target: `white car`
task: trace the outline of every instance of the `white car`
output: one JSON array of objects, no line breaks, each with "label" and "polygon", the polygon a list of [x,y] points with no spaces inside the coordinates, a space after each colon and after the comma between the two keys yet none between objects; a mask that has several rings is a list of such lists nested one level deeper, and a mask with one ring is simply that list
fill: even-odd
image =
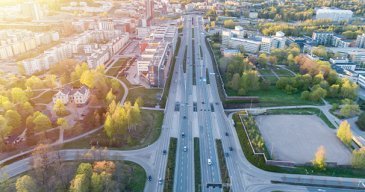
[{"label": "white car", "polygon": [[187,146],[184,146],[183,149],[184,152],[188,151],[187,150]]},{"label": "white car", "polygon": [[212,163],[211,159],[208,159],[208,165],[212,165]]}]

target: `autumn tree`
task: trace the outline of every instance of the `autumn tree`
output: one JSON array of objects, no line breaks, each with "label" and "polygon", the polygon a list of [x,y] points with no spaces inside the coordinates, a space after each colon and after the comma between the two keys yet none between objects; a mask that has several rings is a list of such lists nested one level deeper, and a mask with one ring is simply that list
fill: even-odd
[{"label": "autumn tree", "polygon": [[11,89],[11,94],[12,102],[15,103],[23,103],[27,101],[28,101],[27,95],[25,91],[20,88],[16,87]]},{"label": "autumn tree", "polygon": [[53,158],[52,157],[52,153],[53,149],[47,144],[40,144],[33,150],[32,155],[32,165],[35,172],[36,177],[35,178],[40,185],[45,191],[49,191],[49,186],[47,181],[50,176],[51,173],[49,171],[52,165]]},{"label": "autumn tree", "polygon": [[338,128],[337,132],[337,136],[345,145],[350,146],[352,142],[352,134],[351,130],[350,125],[347,120],[343,121],[342,121]]},{"label": "autumn tree", "polygon": [[34,125],[34,129],[38,131],[44,131],[49,128],[51,128],[52,124],[49,118],[44,114],[38,111],[34,113],[32,117],[32,121]]},{"label": "autumn tree", "polygon": [[361,169],[365,169],[365,147],[363,147],[357,150],[354,150],[352,153],[352,165],[354,168]]},{"label": "autumn tree", "polygon": [[33,192],[38,191],[36,184],[32,177],[28,176],[29,175],[24,175],[16,180],[16,191],[19,192]]},{"label": "autumn tree", "polygon": [[108,106],[113,100],[116,100],[116,97],[113,93],[112,89],[110,89],[110,90],[107,94],[105,99]]},{"label": "autumn tree", "polygon": [[259,65],[260,64],[262,66],[266,66],[268,61],[267,56],[265,53],[261,53],[259,56],[257,61]]},{"label": "autumn tree", "polygon": [[315,156],[312,162],[313,166],[318,169],[322,170],[325,169],[326,165],[326,154],[324,146],[320,146],[317,150],[315,154]]},{"label": "autumn tree", "polygon": [[18,128],[21,124],[22,123],[20,114],[16,111],[12,110],[7,110],[5,114],[5,118],[7,119],[8,125],[9,126],[13,127],[14,128]]},{"label": "autumn tree", "polygon": [[64,104],[60,99],[57,99],[54,104],[53,107],[54,112],[59,116],[64,116],[68,114],[68,112],[65,105]]},{"label": "autumn tree", "polygon": [[0,116],[0,149],[2,149],[2,145],[4,144],[5,138],[7,136],[11,133],[13,127],[9,126],[8,127],[7,119],[1,115]]}]

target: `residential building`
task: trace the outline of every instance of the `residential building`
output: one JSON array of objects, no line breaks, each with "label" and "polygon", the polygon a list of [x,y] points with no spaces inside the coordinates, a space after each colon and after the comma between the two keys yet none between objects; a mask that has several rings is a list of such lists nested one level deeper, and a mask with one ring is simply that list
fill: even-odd
[{"label": "residential building", "polygon": [[361,34],[363,35],[358,35],[356,41],[356,47],[361,48],[365,48],[365,33]]},{"label": "residential building", "polygon": [[344,48],[349,47],[352,41],[350,40],[346,40],[343,36],[339,35],[334,35],[332,39],[332,46],[336,47],[340,47]]},{"label": "residential building", "polygon": [[332,45],[332,41],[334,34],[333,32],[313,32],[312,37],[313,40],[319,45],[329,46]]},{"label": "residential building", "polygon": [[340,21],[344,21],[348,22],[352,17],[353,16],[353,12],[350,10],[346,10],[327,8],[321,8],[316,10],[316,18],[317,20],[321,19],[325,19],[339,22]]},{"label": "residential building", "polygon": [[83,105],[87,103],[89,99],[90,95],[90,91],[89,90],[86,86],[82,86],[82,87],[75,89],[73,89],[69,87],[65,87],[61,89],[52,97],[53,103],[54,103],[58,100],[60,100],[63,104],[67,105],[69,103],[73,103],[77,105]]},{"label": "residential building", "polygon": [[65,87],[61,89],[52,97],[53,103],[56,103],[57,100],[60,100],[64,105],[65,103],[65,105],[69,103],[70,99],[69,94],[70,96],[71,91],[70,87]]},{"label": "residential building", "polygon": [[365,75],[360,74],[358,77],[358,82],[357,80],[358,85],[362,88],[365,88]]},{"label": "residential building", "polygon": [[258,53],[260,49],[261,41],[257,39],[247,39],[231,38],[229,42],[229,47],[231,48],[240,49],[238,48],[243,48],[245,52],[250,53]]},{"label": "residential building", "polygon": [[278,48],[280,49],[285,48],[286,38],[284,33],[280,31],[275,33],[277,34],[276,35],[271,37],[262,37],[261,42],[261,44],[260,51],[268,53],[270,53],[272,49],[276,49]]},{"label": "residential building", "polygon": [[90,96],[90,92],[88,88],[85,86],[80,87],[82,88],[77,89],[73,89],[71,92],[70,97],[70,101],[76,104],[77,105],[83,105],[87,103]]},{"label": "residential building", "polygon": [[344,70],[348,70],[355,71],[356,67],[356,64],[355,64],[351,62],[350,62],[348,58],[344,56],[340,57],[330,58],[329,62],[331,63],[331,67],[335,69],[338,68],[340,68]]},{"label": "residential building", "polygon": [[27,17],[29,17],[35,20],[39,20],[43,18],[43,13],[39,3],[36,1],[32,1],[28,0],[30,1],[24,2],[21,6],[22,14]]}]

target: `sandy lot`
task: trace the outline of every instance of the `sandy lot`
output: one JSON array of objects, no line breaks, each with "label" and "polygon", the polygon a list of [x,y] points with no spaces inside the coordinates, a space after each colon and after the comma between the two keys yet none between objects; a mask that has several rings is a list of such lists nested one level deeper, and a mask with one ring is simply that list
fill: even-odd
[{"label": "sandy lot", "polygon": [[320,118],[314,115],[269,115],[265,116],[256,116],[256,122],[264,138],[267,148],[273,155],[273,159],[277,160],[290,161],[297,163],[302,163],[311,162],[318,147],[322,145],[325,147],[326,151],[327,162],[336,162],[341,165],[346,164],[350,164],[351,160],[351,153],[337,138],[334,130],[330,129]]}]

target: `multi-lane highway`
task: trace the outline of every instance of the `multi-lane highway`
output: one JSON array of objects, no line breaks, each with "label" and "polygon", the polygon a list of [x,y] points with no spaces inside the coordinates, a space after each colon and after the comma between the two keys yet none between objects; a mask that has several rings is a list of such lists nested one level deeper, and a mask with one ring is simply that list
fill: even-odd
[{"label": "multi-lane highway", "polygon": [[[192,109],[191,105],[192,91],[192,86],[190,86],[192,82],[192,78],[190,78],[192,73],[191,65],[192,61],[191,58],[192,54],[191,49],[191,42],[190,44],[192,34],[190,28],[184,27],[182,41],[183,42],[180,48],[180,53],[184,54],[179,56],[180,62],[177,62],[176,65],[179,83],[178,85],[179,93],[180,97],[176,99],[175,107],[175,111],[179,112],[177,127],[177,139],[178,137],[177,147],[174,182],[174,191],[184,192],[187,191],[193,191],[194,187],[194,163],[192,128],[192,114],[191,116]],[[184,60],[186,60],[186,73],[184,73],[184,64]],[[188,19],[184,19],[184,26],[188,24]],[[185,56],[185,48],[187,52]]]}]

